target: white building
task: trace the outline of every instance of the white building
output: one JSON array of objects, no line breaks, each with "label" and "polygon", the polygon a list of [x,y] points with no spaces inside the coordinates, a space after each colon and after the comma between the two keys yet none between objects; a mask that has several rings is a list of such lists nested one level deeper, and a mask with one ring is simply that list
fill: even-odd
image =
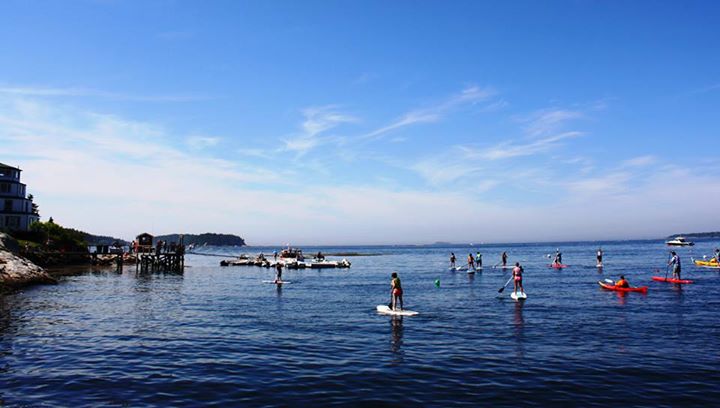
[{"label": "white building", "polygon": [[0,163],[0,230],[22,230],[27,231],[33,222],[39,221],[39,214],[33,213],[32,202],[26,198],[26,185],[20,182],[21,169]]}]

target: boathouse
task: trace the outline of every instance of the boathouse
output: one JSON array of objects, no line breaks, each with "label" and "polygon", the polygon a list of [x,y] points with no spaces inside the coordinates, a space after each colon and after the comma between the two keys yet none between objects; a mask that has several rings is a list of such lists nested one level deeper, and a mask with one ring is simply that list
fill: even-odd
[{"label": "boathouse", "polygon": [[33,205],[32,200],[26,197],[26,185],[20,182],[20,176],[22,169],[0,163],[0,230],[13,231],[28,231],[32,223],[39,221],[39,215]]}]

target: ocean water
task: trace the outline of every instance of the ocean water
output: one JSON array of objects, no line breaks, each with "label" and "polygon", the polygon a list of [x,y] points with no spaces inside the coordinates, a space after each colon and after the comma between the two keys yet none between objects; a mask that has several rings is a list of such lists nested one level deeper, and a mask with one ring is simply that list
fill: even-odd
[{"label": "ocean water", "polygon": [[[261,282],[273,278],[273,270],[257,267],[219,267],[220,257],[188,255],[184,274],[137,273],[132,265],[118,273],[111,269],[88,270],[83,274],[62,279],[59,285],[34,287],[0,297],[0,406],[56,407],[61,406],[197,407],[202,406],[511,406],[717,406],[720,396],[720,326],[718,293],[720,276],[717,270],[694,268],[689,258],[709,255],[718,242],[700,242],[693,248],[680,248],[684,277],[697,280],[695,284],[681,286],[650,281],[653,274],[664,276],[668,250],[660,241],[427,247],[396,247],[306,248],[306,253],[348,251],[380,255],[351,257],[351,269],[285,271],[283,277],[292,282],[281,287]],[[501,251],[508,251],[510,262],[520,261],[525,267],[524,281],[528,299],[520,304],[509,298],[511,289],[498,293],[510,273],[489,267],[498,262]],[[398,318],[376,314],[375,307],[388,302],[390,273],[398,271],[405,291],[405,307],[420,312],[418,316]],[[481,251],[486,269],[474,275],[448,270],[448,255],[453,250],[462,264],[469,252]],[[607,292],[599,288],[596,281],[624,274],[633,285],[649,285],[648,294]],[[204,248],[200,252],[229,254],[272,252],[272,248]],[[549,268],[547,255],[560,248],[568,268],[560,271]],[[595,251],[600,244],[605,252],[605,269],[595,268]]]}]

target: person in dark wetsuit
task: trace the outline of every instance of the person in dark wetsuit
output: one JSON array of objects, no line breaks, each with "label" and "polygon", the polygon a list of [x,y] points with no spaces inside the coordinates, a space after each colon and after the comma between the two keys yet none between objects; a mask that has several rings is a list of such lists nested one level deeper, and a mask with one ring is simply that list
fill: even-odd
[{"label": "person in dark wetsuit", "polygon": [[501,256],[502,264],[503,267],[507,265],[507,253],[505,252],[503,252]]},{"label": "person in dark wetsuit", "polygon": [[451,252],[450,261],[450,268],[454,269],[456,266],[456,258],[453,252]]},{"label": "person in dark wetsuit", "polygon": [[275,283],[279,283],[282,282],[282,274],[283,264],[277,261],[275,266],[276,268],[276,274]]}]

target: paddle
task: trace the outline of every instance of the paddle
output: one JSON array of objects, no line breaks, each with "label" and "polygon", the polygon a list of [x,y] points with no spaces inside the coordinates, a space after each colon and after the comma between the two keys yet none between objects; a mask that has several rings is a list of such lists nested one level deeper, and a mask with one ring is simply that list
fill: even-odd
[{"label": "paddle", "polygon": [[512,275],[509,280],[505,283],[505,285],[498,290],[498,293],[502,293],[507,285],[512,281],[514,277]]}]

